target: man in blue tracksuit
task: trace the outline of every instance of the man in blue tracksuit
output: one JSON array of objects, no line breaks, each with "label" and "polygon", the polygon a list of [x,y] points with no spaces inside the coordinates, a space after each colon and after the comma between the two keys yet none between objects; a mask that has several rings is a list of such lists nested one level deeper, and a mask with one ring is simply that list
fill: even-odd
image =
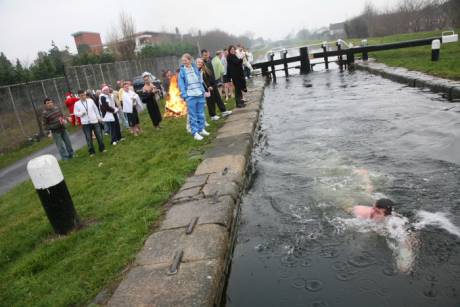
[{"label": "man in blue tracksuit", "polygon": [[178,83],[181,93],[181,97],[186,101],[191,132],[195,140],[202,140],[203,136],[207,136],[210,134],[204,129],[205,121],[204,107],[205,103],[205,90],[203,84],[203,79],[201,74],[197,68],[192,62],[192,57],[187,53],[182,56],[182,62],[183,64],[180,68],[178,79]]}]

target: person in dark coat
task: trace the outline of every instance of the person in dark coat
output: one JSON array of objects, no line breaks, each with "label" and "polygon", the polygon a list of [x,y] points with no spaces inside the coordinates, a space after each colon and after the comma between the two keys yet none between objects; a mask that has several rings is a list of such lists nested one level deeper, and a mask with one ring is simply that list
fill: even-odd
[{"label": "person in dark coat", "polygon": [[232,80],[235,90],[236,107],[240,108],[245,106],[243,100],[243,96],[242,92],[246,91],[246,82],[243,69],[243,58],[238,57],[237,55],[235,46],[232,45],[228,47],[229,53],[227,57],[227,74]]},{"label": "person in dark coat", "polygon": [[221,98],[215,76],[209,52],[205,49],[201,50],[202,57],[201,59],[203,62],[205,69],[204,69],[199,66],[200,69],[203,73],[203,78],[207,89],[209,90],[210,96],[206,98],[208,109],[209,115],[212,120],[218,120],[219,118],[216,113],[216,104],[224,118],[232,113],[231,111],[227,111],[224,103]]},{"label": "person in dark coat", "polygon": [[159,90],[153,84],[151,80],[150,74],[144,72],[143,77],[144,81],[144,85],[141,98],[142,102],[146,104],[149,115],[153,124],[154,128],[159,129],[161,128],[160,123],[162,120],[161,114],[155,95]]}]

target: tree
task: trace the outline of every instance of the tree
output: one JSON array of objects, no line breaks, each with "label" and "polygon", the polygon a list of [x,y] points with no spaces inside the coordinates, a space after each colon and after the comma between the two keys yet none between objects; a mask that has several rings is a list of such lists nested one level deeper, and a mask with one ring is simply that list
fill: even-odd
[{"label": "tree", "polygon": [[24,68],[19,59],[16,59],[16,64],[14,69],[15,75],[15,81],[16,83],[27,82],[30,80],[31,76],[30,71],[26,68]]},{"label": "tree", "polygon": [[136,40],[135,36],[136,32],[135,27],[134,20],[132,16],[125,13],[124,11],[119,14],[119,26],[113,25],[108,35],[109,40],[108,45],[109,48],[116,57],[121,60],[130,60],[135,58]]},{"label": "tree", "polygon": [[12,64],[4,54],[2,51],[0,54],[0,85],[6,85],[10,84],[15,83],[15,74],[14,69]]}]

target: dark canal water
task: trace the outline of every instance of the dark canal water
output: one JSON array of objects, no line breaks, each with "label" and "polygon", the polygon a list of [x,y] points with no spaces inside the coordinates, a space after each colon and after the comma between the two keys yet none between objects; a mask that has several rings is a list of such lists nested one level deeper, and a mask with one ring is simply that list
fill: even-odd
[{"label": "dark canal water", "polygon": [[[435,94],[408,87],[363,72],[343,73],[332,70],[293,77],[288,81],[280,77],[277,84],[266,87],[259,144],[254,150],[254,182],[243,199],[241,221],[227,291],[227,306],[373,306],[438,306],[447,307],[460,305],[460,113],[446,109],[454,106]],[[346,210],[356,204],[371,205],[373,200],[386,196],[397,203],[396,214],[382,222],[370,222],[353,218]]]}]

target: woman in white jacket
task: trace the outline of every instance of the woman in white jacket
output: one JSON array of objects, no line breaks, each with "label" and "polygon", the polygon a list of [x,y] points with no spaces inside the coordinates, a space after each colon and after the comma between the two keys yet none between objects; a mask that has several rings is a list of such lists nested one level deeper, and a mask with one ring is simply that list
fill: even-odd
[{"label": "woman in white jacket", "polygon": [[104,123],[107,123],[111,137],[111,144],[116,145],[122,138],[121,134],[119,121],[117,113],[118,113],[118,109],[113,97],[110,93],[110,90],[108,86],[104,86],[102,89],[102,93],[99,98],[100,102],[100,107],[102,114]]},{"label": "woman in white jacket", "polygon": [[128,121],[130,127],[130,131],[137,137],[141,132],[140,124],[137,110],[137,106],[141,106],[141,101],[138,95],[130,88],[130,84],[126,81],[123,86],[124,91],[123,92],[123,99],[122,97],[123,105],[123,112],[127,115]]}]

